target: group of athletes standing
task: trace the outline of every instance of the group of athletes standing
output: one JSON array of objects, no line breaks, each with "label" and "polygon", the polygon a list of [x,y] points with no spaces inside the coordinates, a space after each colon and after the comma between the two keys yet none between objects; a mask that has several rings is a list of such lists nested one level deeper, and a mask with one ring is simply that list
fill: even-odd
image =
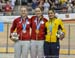
[{"label": "group of athletes standing", "polygon": [[[24,58],[28,58],[29,53],[30,51],[30,54],[31,58],[59,58],[59,52],[60,48],[59,39],[60,39],[61,41],[65,36],[65,31],[64,26],[61,19],[57,18],[55,15],[55,14],[54,10],[50,9],[49,8],[48,15],[49,19],[46,19],[43,15],[42,11],[38,6],[35,10],[35,15],[34,15],[30,18],[29,19],[28,14],[27,7],[23,6],[20,8],[20,15],[21,13],[20,17],[19,17],[15,19],[14,20],[11,27],[10,32],[10,36],[11,40],[15,41],[12,38],[12,33],[13,35],[15,28],[16,30],[17,35],[18,33],[18,38],[19,38],[17,42],[16,40],[15,42],[14,49],[15,53],[14,51],[14,58],[22,58],[20,57]],[[59,29],[61,29],[64,34],[61,35],[60,38],[57,37],[56,35]]]}]

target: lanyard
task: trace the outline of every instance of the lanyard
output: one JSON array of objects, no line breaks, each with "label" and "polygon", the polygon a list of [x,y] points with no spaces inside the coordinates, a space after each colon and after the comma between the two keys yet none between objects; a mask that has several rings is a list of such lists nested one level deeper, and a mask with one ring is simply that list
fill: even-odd
[{"label": "lanyard", "polygon": [[25,23],[22,23],[22,18],[21,20],[22,26],[24,31],[26,31],[26,28],[28,20],[27,18]]},{"label": "lanyard", "polygon": [[39,30],[40,28],[41,22],[43,21],[38,22],[38,18],[36,16],[35,20],[36,24],[36,29]]},{"label": "lanyard", "polygon": [[53,28],[54,23],[53,23],[49,25],[49,29],[51,33]]}]

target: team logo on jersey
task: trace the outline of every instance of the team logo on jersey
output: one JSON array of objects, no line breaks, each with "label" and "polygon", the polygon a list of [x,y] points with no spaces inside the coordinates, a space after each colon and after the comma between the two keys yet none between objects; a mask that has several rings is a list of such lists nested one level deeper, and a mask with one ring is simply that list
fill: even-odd
[{"label": "team logo on jersey", "polygon": [[41,24],[44,24],[44,21],[41,21]]},{"label": "team logo on jersey", "polygon": [[30,24],[28,21],[27,24]]}]

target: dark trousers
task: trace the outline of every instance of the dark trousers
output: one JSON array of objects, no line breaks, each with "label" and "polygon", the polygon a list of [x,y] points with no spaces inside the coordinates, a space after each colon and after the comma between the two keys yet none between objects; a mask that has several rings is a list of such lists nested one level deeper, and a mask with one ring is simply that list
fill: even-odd
[{"label": "dark trousers", "polygon": [[59,42],[54,43],[44,42],[44,54],[45,58],[59,58],[59,53],[60,47]]}]

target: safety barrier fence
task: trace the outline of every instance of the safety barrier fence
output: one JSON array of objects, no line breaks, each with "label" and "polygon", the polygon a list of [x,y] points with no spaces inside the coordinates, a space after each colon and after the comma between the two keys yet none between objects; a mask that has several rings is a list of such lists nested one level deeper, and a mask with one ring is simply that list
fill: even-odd
[{"label": "safety barrier fence", "polygon": [[[60,39],[60,54],[65,54],[69,55],[73,54],[71,55],[75,54],[75,24],[65,24],[66,32],[66,37],[61,41]],[[9,36],[10,32],[10,28],[11,24],[12,23],[4,22],[4,31],[2,32],[0,32],[0,53],[13,53],[14,51],[14,47],[13,49],[14,46],[14,42],[11,41]]]}]

